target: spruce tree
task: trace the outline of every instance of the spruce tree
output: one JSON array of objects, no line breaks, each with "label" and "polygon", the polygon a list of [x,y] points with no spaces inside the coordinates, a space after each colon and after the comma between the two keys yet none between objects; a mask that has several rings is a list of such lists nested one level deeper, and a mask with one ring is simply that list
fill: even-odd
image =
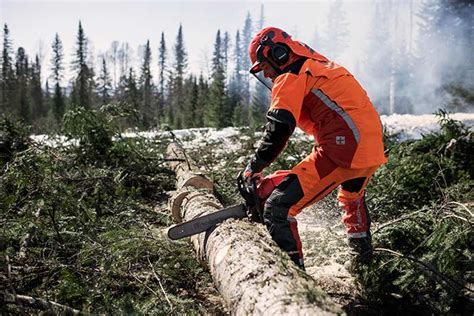
[{"label": "spruce tree", "polygon": [[15,66],[16,76],[16,99],[14,104],[19,117],[27,123],[31,123],[31,108],[29,94],[29,65],[28,58],[24,49],[25,48],[19,47],[17,51]]},{"label": "spruce tree", "polygon": [[111,73],[112,77],[112,89],[116,89],[117,88],[118,80],[118,72],[119,52],[119,45],[120,45],[118,41],[113,41],[110,46],[109,51],[107,55],[112,65],[112,69]]},{"label": "spruce tree", "polygon": [[229,72],[228,66],[229,64],[229,51],[231,43],[230,42],[230,37],[228,32],[226,31],[224,34],[223,42],[222,44],[223,64],[223,68],[226,74],[230,73]]},{"label": "spruce tree", "polygon": [[100,72],[98,78],[98,86],[97,90],[100,100],[101,104],[106,104],[110,102],[112,89],[112,80],[110,76],[110,74],[108,70],[106,60],[104,55],[102,58],[102,60]]},{"label": "spruce tree", "polygon": [[250,87],[248,71],[251,65],[249,56],[248,55],[248,48],[253,37],[252,20],[250,13],[248,13],[245,21],[244,26],[242,33],[242,40],[240,50],[241,48],[241,70],[245,71],[246,75],[243,77],[241,90],[242,96],[242,102],[244,106],[248,108],[250,103]]},{"label": "spruce tree", "polygon": [[322,54],[325,55],[326,51],[325,44],[325,40],[318,30],[318,28],[315,28],[313,34],[310,44],[310,48],[311,47]]},{"label": "spruce tree", "polygon": [[149,40],[148,40],[144,48],[143,55],[140,77],[140,95],[141,93],[140,107],[141,123],[143,127],[148,128],[150,127],[155,115],[154,102],[154,88],[152,80],[152,76],[150,67],[151,65],[151,50]]},{"label": "spruce tree", "polygon": [[58,124],[60,123],[64,114],[65,110],[65,97],[62,90],[61,83],[63,76],[64,69],[63,62],[64,55],[62,42],[57,32],[52,45],[51,70],[51,76],[54,83],[54,89],[52,103],[52,112],[55,119]]},{"label": "spruce tree", "polygon": [[118,51],[119,73],[119,80],[122,80],[123,78],[127,78],[129,74],[130,63],[132,51],[129,44],[127,43],[122,43],[119,48]]},{"label": "spruce tree", "polygon": [[[116,91],[116,97],[119,101],[124,102],[128,105],[138,114],[140,103],[139,104],[140,97],[140,93],[138,87],[136,77],[133,68],[129,68],[127,75],[123,75],[120,79]],[[132,126],[136,124],[139,117],[128,119],[128,124]]]},{"label": "spruce tree", "polygon": [[389,19],[389,6],[382,3],[376,3],[374,7],[374,13],[371,21],[370,28],[371,32],[369,33],[366,51],[367,58],[364,62],[364,75],[361,77],[363,86],[366,87],[368,94],[379,113],[387,114],[389,110],[389,92],[390,78],[392,69],[391,64],[393,49],[391,43],[391,39]]},{"label": "spruce tree", "polygon": [[158,86],[159,93],[158,108],[158,112],[157,116],[159,121],[162,121],[164,116],[164,108],[166,107],[165,102],[166,98],[165,97],[165,88],[166,82],[165,78],[167,69],[167,51],[164,33],[162,31],[159,49],[158,63],[159,69],[159,88]]},{"label": "spruce tree", "polygon": [[52,111],[53,107],[52,109],[51,95],[50,90],[49,83],[48,79],[46,79],[44,89],[43,100],[45,107],[44,107],[46,112],[45,115],[49,116],[50,111]]},{"label": "spruce tree", "polygon": [[15,93],[16,82],[14,69],[13,68],[13,50],[11,41],[10,36],[10,32],[8,27],[5,22],[3,30],[3,35],[2,60],[1,78],[0,97],[0,111],[8,113],[12,113],[14,111]]},{"label": "spruce tree", "polygon": [[209,101],[209,86],[202,73],[201,72],[197,85],[197,91],[198,89],[196,107],[194,121],[194,127],[204,127],[204,113]]},{"label": "spruce tree", "polygon": [[35,62],[31,65],[30,74],[30,92],[32,104],[32,118],[34,122],[43,117],[46,116],[48,110],[45,106],[42,87],[41,80],[41,66],[38,55],[35,56]]},{"label": "spruce tree", "polygon": [[[259,126],[265,122],[265,114],[269,106],[270,100],[270,92],[266,86],[259,82],[257,82],[255,86],[255,92],[252,98],[251,109],[251,122],[253,126]],[[263,28],[265,19],[264,16],[264,7],[262,3],[261,7],[260,18],[257,24],[258,28],[261,29]]]},{"label": "spruce tree", "polygon": [[332,60],[336,60],[343,53],[348,46],[349,37],[349,33],[348,24],[343,6],[342,0],[337,0],[330,5],[328,16],[327,33],[330,38],[326,44],[326,53],[328,58]]},{"label": "spruce tree", "polygon": [[246,117],[244,120],[244,107],[242,95],[244,75],[241,73],[245,71],[242,68],[242,59],[246,58],[242,49],[241,39],[239,30],[237,30],[235,38],[234,53],[233,52],[234,60],[234,66],[232,79],[229,85],[229,104],[231,108],[231,112],[233,113],[232,120],[232,125],[237,126],[242,126],[246,121]]},{"label": "spruce tree", "polygon": [[75,98],[73,99],[78,103],[73,106],[81,106],[86,108],[90,108],[92,104],[92,90],[94,86],[93,81],[93,72],[87,63],[88,49],[88,41],[84,32],[81,22],[79,22],[78,31],[76,41],[76,47],[75,58],[73,62],[73,69],[76,73],[74,85],[74,91],[72,92]]},{"label": "spruce tree", "polygon": [[191,74],[184,82],[184,93],[185,91],[184,100],[184,107],[186,110],[183,114],[183,121],[186,122],[186,127],[197,127],[196,120],[197,112],[198,92],[197,79]]},{"label": "spruce tree", "polygon": [[187,55],[184,44],[182,25],[180,24],[174,48],[174,68],[173,72],[170,72],[170,102],[168,103],[170,116],[167,117],[172,118],[172,122],[168,122],[175,128],[180,128],[187,125],[183,120],[184,108],[184,91],[183,87],[184,83],[184,76],[187,70]]},{"label": "spruce tree", "polygon": [[226,93],[225,79],[223,47],[220,30],[218,30],[214,46],[214,50],[212,63],[213,69],[211,86],[210,86],[208,106],[205,113],[205,125],[212,127],[222,127],[230,125],[231,113],[227,113],[228,103],[228,99]]}]

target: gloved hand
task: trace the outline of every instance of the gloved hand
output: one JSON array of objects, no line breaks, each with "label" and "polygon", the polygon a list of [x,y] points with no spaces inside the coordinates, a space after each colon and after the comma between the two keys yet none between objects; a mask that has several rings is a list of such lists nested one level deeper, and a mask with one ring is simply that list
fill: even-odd
[{"label": "gloved hand", "polygon": [[239,178],[240,176],[245,184],[246,183],[249,187],[250,185],[252,180],[255,179],[258,184],[262,179],[263,177],[261,172],[254,172],[252,169],[250,164],[248,164],[244,170],[239,174]]},{"label": "gloved hand", "polygon": [[252,185],[252,181],[254,180],[258,183],[257,184],[261,182],[263,178],[262,173],[253,171],[250,165],[251,164],[248,164],[243,171],[240,172],[238,177],[239,177],[242,183],[246,183],[245,184],[249,189]]}]

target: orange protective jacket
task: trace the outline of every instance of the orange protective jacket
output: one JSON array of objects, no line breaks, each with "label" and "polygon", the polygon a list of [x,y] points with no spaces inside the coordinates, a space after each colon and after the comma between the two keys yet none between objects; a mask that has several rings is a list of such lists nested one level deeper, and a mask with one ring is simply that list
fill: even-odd
[{"label": "orange protective jacket", "polygon": [[387,161],[384,151],[382,127],[379,115],[372,104],[366,92],[349,71],[333,62],[325,62],[307,59],[302,66],[298,74],[286,73],[276,78],[272,91],[272,99],[269,112],[280,109],[291,112],[298,126],[306,133],[314,136],[316,142],[332,161],[340,167],[358,169],[381,165]]}]

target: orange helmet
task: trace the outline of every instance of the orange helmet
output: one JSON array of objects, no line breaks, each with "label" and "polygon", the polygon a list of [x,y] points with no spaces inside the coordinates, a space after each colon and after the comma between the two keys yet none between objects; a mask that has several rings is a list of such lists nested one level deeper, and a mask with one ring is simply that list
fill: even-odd
[{"label": "orange helmet", "polygon": [[250,71],[252,73],[256,73],[262,70],[259,65],[262,61],[270,59],[271,65],[276,64],[280,72],[289,61],[290,54],[288,50],[299,56],[327,62],[328,59],[315,51],[307,45],[298,41],[292,40],[291,35],[280,29],[275,27],[268,27],[263,29],[254,37],[249,46],[249,53],[252,64]]}]

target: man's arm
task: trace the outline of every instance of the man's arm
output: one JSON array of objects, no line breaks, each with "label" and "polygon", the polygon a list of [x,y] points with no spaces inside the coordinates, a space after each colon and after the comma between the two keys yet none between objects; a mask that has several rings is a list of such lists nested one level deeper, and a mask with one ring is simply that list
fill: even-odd
[{"label": "man's arm", "polygon": [[250,168],[253,173],[258,173],[273,162],[278,156],[284,148],[289,138],[292,134],[296,126],[296,121],[293,115],[290,111],[283,109],[271,109],[267,114],[267,123],[265,127],[265,131],[260,145],[250,162]]}]

